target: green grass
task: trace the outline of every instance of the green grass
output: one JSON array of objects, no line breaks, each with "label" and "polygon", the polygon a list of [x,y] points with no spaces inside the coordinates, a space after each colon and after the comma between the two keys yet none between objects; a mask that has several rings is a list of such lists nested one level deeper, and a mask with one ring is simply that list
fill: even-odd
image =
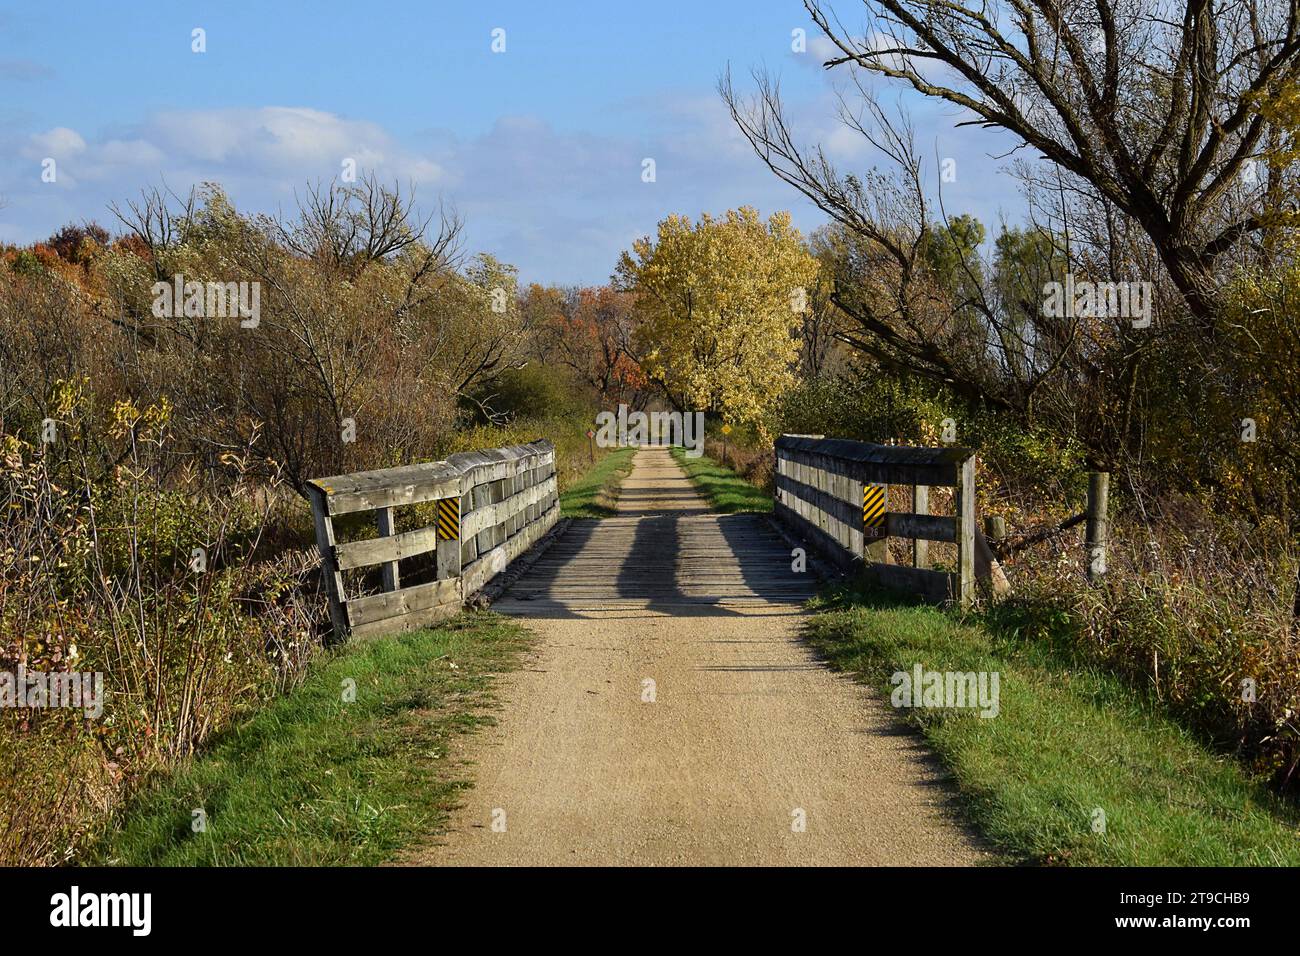
[{"label": "green grass", "polygon": [[[447,757],[449,738],[490,721],[491,675],[513,667],[528,638],[522,628],[495,614],[467,613],[438,628],[348,645],[313,665],[305,682],[227,733],[130,802],[92,862],[150,866],[233,865],[371,865],[389,859],[403,847],[432,833],[443,821],[467,783]],[[206,832],[194,832],[191,824],[195,808],[206,813]],[[345,703],[343,690],[347,681],[355,681],[355,701]]]},{"label": "green grass", "polygon": [[715,510],[722,513],[761,512],[772,512],[772,497],[730,469],[707,456],[688,458],[683,447],[672,447],[671,453],[675,461],[682,466],[695,486]]},{"label": "green grass", "polygon": [[560,495],[562,516],[578,518],[602,518],[614,515],[619,485],[632,469],[632,460],[637,449],[630,447],[613,450],[606,453],[580,477],[571,482]]},{"label": "green grass", "polygon": [[[809,624],[809,639],[832,665],[881,690],[888,700],[891,674],[919,664],[932,671],[984,671],[1000,673],[1000,714],[992,718],[938,708],[902,710],[953,773],[972,824],[1013,860],[1039,863],[1144,866],[1300,865],[1300,814],[1265,788],[1249,780],[1232,758],[1211,753],[1116,678],[1076,664],[1013,632],[993,632],[966,624],[939,609],[909,605],[876,594],[841,591],[819,600]],[[1092,832],[1095,809],[1105,812],[1105,833]]]}]

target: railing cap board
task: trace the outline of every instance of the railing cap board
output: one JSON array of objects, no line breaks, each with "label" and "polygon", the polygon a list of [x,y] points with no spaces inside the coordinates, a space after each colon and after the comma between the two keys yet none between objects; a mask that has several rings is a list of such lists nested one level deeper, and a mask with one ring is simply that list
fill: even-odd
[{"label": "railing cap board", "polygon": [[883,445],[853,440],[793,435],[782,435],[776,442],[777,451],[797,451],[857,462],[892,465],[945,466],[958,467],[975,454],[973,450],[964,447],[948,446],[937,448]]},{"label": "railing cap board", "polygon": [[[397,489],[411,489],[455,481],[479,468],[554,453],[554,444],[548,440],[540,439],[525,444],[490,450],[456,453],[441,461],[345,474],[309,480],[308,484],[322,492],[326,497],[330,514],[340,514],[386,504],[391,496],[383,493]],[[351,498],[343,507],[335,507],[339,498]],[[365,499],[371,495],[377,495],[373,503]]]}]

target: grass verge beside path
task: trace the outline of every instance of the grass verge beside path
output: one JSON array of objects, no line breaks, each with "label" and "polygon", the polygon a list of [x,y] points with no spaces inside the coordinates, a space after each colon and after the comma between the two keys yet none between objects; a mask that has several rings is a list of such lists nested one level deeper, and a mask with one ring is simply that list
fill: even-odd
[{"label": "grass verge beside path", "polygon": [[562,516],[577,518],[602,518],[614,515],[619,488],[623,479],[631,472],[633,458],[637,449],[631,447],[617,449],[607,453],[588,469],[586,473],[571,483],[560,495]]},{"label": "grass verge beside path", "polygon": [[[437,628],[347,645],[314,665],[304,683],[212,742],[205,750],[132,801],[102,847],[98,863],[153,866],[230,865],[372,865],[387,860],[406,845],[425,837],[443,822],[467,782],[448,756],[449,738],[490,721],[492,675],[513,668],[528,640],[527,631],[493,613],[466,613]],[[195,809],[207,815],[205,832],[194,832]],[[345,701],[345,689],[355,686],[355,700]]]},{"label": "grass verge beside path", "polygon": [[716,511],[727,514],[747,512],[771,513],[772,509],[772,498],[766,492],[750,483],[731,469],[706,456],[692,458],[687,456],[683,447],[672,447],[671,452],[674,459],[685,471],[690,480]]},{"label": "grass verge beside path", "polygon": [[[1239,865],[1300,865],[1300,813],[1263,787],[1250,782],[1232,759],[1211,754],[1178,726],[1152,712],[1131,689],[1104,673],[1069,664],[1042,647],[1015,634],[991,632],[965,624],[938,608],[911,606],[874,593],[841,591],[819,600],[808,626],[810,641],[831,665],[879,689],[888,698],[894,671],[910,671],[917,662],[929,671],[996,672],[1000,675],[1000,713],[995,717],[938,709],[902,711],[953,772],[971,820],[999,849],[1024,862],[1083,865],[1200,866]],[[1094,832],[1094,821],[1101,822],[1104,813],[1104,832]]]}]

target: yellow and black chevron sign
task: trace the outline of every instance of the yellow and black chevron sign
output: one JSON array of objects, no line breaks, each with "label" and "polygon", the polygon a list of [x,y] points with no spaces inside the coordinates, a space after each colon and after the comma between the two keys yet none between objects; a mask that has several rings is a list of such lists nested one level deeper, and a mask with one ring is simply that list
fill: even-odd
[{"label": "yellow and black chevron sign", "polygon": [[458,540],[460,536],[460,498],[455,498],[440,499],[437,503],[437,533],[439,538],[443,540]]},{"label": "yellow and black chevron sign", "polygon": [[885,522],[886,506],[886,489],[885,485],[863,484],[863,520],[864,534],[870,537],[882,535]]}]

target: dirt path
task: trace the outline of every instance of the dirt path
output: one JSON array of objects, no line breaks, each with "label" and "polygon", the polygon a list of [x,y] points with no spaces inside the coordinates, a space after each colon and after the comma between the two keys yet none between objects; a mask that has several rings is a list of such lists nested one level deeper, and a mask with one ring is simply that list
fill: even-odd
[{"label": "dirt path", "polygon": [[644,449],[624,483],[617,518],[577,523],[496,605],[541,635],[531,660],[501,687],[505,705],[498,726],[466,740],[466,756],[476,761],[476,784],[444,834],[414,856],[414,863],[461,865],[637,864],[860,865],[972,864],[984,855],[948,813],[949,792],[917,743],[874,696],[821,666],[797,637],[799,606],[814,584],[790,569],[790,554],[763,517],[713,515],[665,450]]}]

